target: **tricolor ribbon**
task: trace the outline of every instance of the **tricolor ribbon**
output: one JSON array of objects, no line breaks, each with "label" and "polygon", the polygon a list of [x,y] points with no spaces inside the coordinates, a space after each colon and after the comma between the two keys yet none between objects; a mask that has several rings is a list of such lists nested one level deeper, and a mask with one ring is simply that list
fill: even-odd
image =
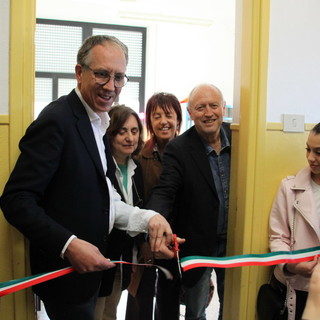
[{"label": "tricolor ribbon", "polygon": [[316,247],[293,251],[283,251],[273,252],[265,254],[252,254],[223,257],[215,258],[217,257],[191,256],[185,257],[181,259],[181,265],[184,271],[200,267],[212,267],[229,268],[243,266],[267,266],[274,265],[282,263],[297,263],[305,261],[309,261],[313,260],[315,256],[320,255],[320,246]]},{"label": "tricolor ribbon", "polygon": [[[184,271],[199,267],[213,267],[228,268],[244,266],[268,266],[283,263],[297,263],[305,261],[310,261],[320,254],[320,246],[311,248],[293,251],[281,251],[264,254],[252,254],[215,258],[216,257],[193,256],[185,257],[181,259],[181,265]],[[68,267],[56,271],[35,275],[2,283],[0,283],[0,297],[31,286],[65,275],[74,271],[73,267]],[[157,267],[165,274],[168,280],[173,278],[172,274],[166,269],[158,265],[142,264],[136,264],[123,261],[112,261],[113,263],[120,264],[128,264],[152,267],[150,266]]]},{"label": "tricolor ribbon", "polygon": [[[33,286],[52,279],[71,273],[75,271],[73,267],[68,267],[47,273],[43,273],[14,280],[8,281],[9,282],[0,283],[0,297],[20,290]],[[129,264],[133,265],[153,267],[157,267],[163,272],[167,279],[173,279],[171,272],[161,266],[149,264],[138,264],[122,261],[110,261],[117,264]]]},{"label": "tricolor ribbon", "polygon": [[46,273],[42,273],[40,274],[22,278],[2,283],[0,283],[0,297],[26,288],[58,277],[65,275],[74,271],[75,270],[71,267],[67,267],[62,269]]}]

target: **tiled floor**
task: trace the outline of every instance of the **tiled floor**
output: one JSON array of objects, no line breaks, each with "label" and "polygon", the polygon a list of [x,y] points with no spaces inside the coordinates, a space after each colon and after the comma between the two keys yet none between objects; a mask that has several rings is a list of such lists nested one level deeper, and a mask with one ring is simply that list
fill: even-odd
[{"label": "tiled floor", "polygon": [[[207,309],[207,320],[216,320],[218,316],[217,313],[219,305],[219,300],[217,295],[215,291],[211,302]],[[118,308],[118,312],[117,319],[120,320],[124,320],[125,318],[126,305],[127,295],[127,291],[124,291],[121,297],[121,299]],[[43,305],[41,306],[41,310],[37,315],[37,319],[40,320],[49,320],[44,309]],[[184,315],[184,306],[179,307],[181,311],[181,315],[180,319],[183,320],[184,318],[183,313]],[[214,285],[215,283],[215,276],[214,274],[213,279]]]}]

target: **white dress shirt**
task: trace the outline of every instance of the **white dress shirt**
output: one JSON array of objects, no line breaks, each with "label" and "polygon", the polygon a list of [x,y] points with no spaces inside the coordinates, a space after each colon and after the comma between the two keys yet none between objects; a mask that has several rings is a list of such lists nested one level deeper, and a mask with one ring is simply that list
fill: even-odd
[{"label": "white dress shirt", "polygon": [[[109,232],[115,227],[122,230],[127,230],[130,236],[134,236],[140,233],[148,233],[148,223],[151,217],[157,214],[155,211],[143,209],[126,204],[122,201],[120,196],[112,185],[108,177],[106,175],[106,181],[108,186],[110,202],[109,225]],[[92,127],[104,172],[107,172],[107,164],[105,152],[105,146],[103,140],[103,138],[109,125],[110,118],[107,112],[101,113],[99,115],[92,110],[82,97],[78,87],[75,90],[79,98],[83,104],[88,114]],[[77,235],[73,235],[67,241],[61,253],[61,257],[63,257],[66,249],[70,243]]]}]

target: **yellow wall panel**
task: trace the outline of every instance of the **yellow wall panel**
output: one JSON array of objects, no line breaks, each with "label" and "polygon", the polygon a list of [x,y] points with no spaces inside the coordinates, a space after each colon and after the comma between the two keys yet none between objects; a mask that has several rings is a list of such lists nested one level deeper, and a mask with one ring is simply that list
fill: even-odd
[{"label": "yellow wall panel", "polygon": [[5,181],[8,179],[9,173],[9,147],[8,149],[9,141],[9,131],[8,124],[3,124],[0,117],[0,151],[1,149],[0,158],[0,169],[1,167],[0,174],[0,194],[2,193]]},{"label": "yellow wall panel", "polygon": [[[227,255],[233,255],[255,253],[262,253],[260,238],[261,236],[260,225],[257,226],[257,214],[262,213],[265,164],[266,118],[266,103],[268,56],[269,19],[269,0],[243,0],[239,2],[241,17],[241,42],[241,47],[236,55],[241,58],[235,73],[239,88],[234,89],[240,93],[239,100],[239,123],[233,125],[232,138],[237,137],[233,139],[232,156],[232,169],[236,173],[231,175],[231,199],[229,217]],[[225,301],[224,319],[231,320],[255,320],[256,285],[259,271],[258,267],[240,267],[227,270],[225,293]]]},{"label": "yellow wall panel", "polygon": [[[0,213],[0,279],[0,283],[12,279],[12,256],[10,236],[10,226],[5,220],[1,212]],[[9,175],[9,156],[8,143],[9,139],[8,122],[8,116],[0,116],[0,151],[1,149],[0,158],[0,194],[1,194],[5,183]],[[13,297],[12,295],[0,298],[0,319],[10,319],[13,312]]]},{"label": "yellow wall panel", "polygon": [[[1,167],[0,174],[0,188],[1,194],[10,172],[15,164],[19,152],[18,147],[18,143],[26,128],[32,120],[34,93],[34,62],[35,56],[34,52],[35,12],[35,0],[10,0],[10,31],[9,70],[10,74],[9,91],[9,115],[0,115],[0,148],[1,146],[0,163]],[[9,225],[1,213],[0,222],[0,280],[1,282],[30,275],[29,266],[26,257],[25,240],[23,236]],[[6,296],[0,299],[0,319],[11,320],[35,320],[35,312],[33,302],[33,296],[30,289],[26,289]]]},{"label": "yellow wall panel", "polygon": [[286,133],[282,131],[271,131],[267,131],[266,152],[266,162],[267,166],[266,179],[266,198],[273,197],[275,193],[274,186],[280,183],[280,180],[287,175],[293,175],[301,168],[308,165],[306,158],[306,141],[309,133],[307,130],[303,133]]}]

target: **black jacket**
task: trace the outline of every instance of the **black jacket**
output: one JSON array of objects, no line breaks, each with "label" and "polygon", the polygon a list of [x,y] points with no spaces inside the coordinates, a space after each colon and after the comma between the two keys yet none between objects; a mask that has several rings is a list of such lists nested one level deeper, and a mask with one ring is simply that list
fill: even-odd
[{"label": "black jacket", "polygon": [[[1,207],[6,219],[30,240],[30,258],[32,273],[36,274],[55,270],[69,266],[69,262],[59,257],[64,245],[72,234],[97,246],[101,252],[105,252],[108,237],[109,223],[109,198],[108,187],[90,121],[86,111],[74,90],[68,95],[62,97],[51,103],[42,111],[37,119],[30,125],[20,143],[21,152],[14,169],[5,187],[1,200]],[[97,291],[101,278],[101,272],[82,274],[74,273],[43,283],[34,287],[34,291],[43,299],[53,297],[58,297],[65,301],[80,302],[90,297]],[[115,168],[107,140],[105,139],[108,168],[108,175],[113,183]]]},{"label": "black jacket", "polygon": [[[163,159],[163,170],[159,182],[152,190],[151,195],[147,203],[147,207],[161,213],[168,219],[172,226],[173,232],[179,236],[186,239],[186,242],[180,246],[180,258],[187,256],[197,255],[204,256],[212,256],[216,245],[217,231],[217,226],[219,207],[219,201],[209,162],[205,150],[203,143],[194,126],[181,135],[171,141],[166,147]],[[193,286],[200,278],[205,268],[196,268],[183,273],[184,282],[186,286]],[[223,127],[227,134],[229,141],[231,141],[230,124],[222,123]]]}]

